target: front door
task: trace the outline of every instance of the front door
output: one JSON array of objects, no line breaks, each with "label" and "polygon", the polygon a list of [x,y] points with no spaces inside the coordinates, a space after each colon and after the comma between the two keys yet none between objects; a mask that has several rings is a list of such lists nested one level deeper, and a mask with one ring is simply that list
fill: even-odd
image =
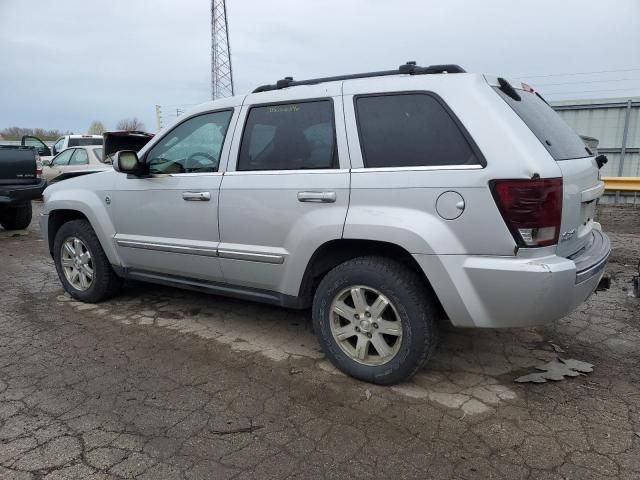
[{"label": "front door", "polygon": [[307,100],[287,100],[293,93],[285,91],[262,93],[246,97],[236,132],[242,131],[242,135],[235,135],[228,167],[222,183],[220,199],[220,218],[221,240],[219,251],[224,278],[229,283],[296,296],[308,260],[316,249],[325,242],[341,237],[349,201],[349,183],[348,156],[343,138],[344,128],[341,99],[337,85],[334,93]]},{"label": "front door", "polygon": [[125,265],[131,272],[139,275],[160,274],[207,280],[221,280],[221,274],[217,252],[219,242],[218,219],[218,197],[222,176],[219,170],[220,159],[229,150],[224,148],[227,130],[233,115],[233,108],[222,111],[206,113],[188,118],[155,142],[141,159],[150,168],[148,177],[140,178],[124,175],[118,177],[115,190],[109,194],[109,207],[116,232],[115,239],[116,247]]},{"label": "front door", "polygon": [[43,166],[43,170],[42,175],[47,181],[51,181],[63,173],[65,168],[68,168],[69,163],[76,149],[71,148],[63,151],[53,158],[50,164]]}]

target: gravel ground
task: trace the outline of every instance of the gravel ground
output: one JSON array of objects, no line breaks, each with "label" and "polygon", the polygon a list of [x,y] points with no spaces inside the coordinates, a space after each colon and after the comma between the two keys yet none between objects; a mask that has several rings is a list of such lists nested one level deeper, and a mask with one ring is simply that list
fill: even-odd
[{"label": "gravel ground", "polygon": [[[434,361],[411,382],[392,388],[367,385],[339,374],[323,357],[310,330],[309,314],[139,283],[128,283],[119,297],[98,305],[84,305],[65,296],[34,224],[24,232],[0,232],[0,479],[96,479],[119,478],[163,479],[288,478],[581,479],[602,478],[640,479],[640,300],[629,295],[630,281],[640,257],[640,208],[608,207],[600,209],[599,217],[615,246],[608,270],[613,282],[610,290],[596,294],[575,313],[554,324],[538,329],[495,331],[446,330]],[[512,380],[559,356],[594,363],[594,373],[547,384],[516,384]]]}]

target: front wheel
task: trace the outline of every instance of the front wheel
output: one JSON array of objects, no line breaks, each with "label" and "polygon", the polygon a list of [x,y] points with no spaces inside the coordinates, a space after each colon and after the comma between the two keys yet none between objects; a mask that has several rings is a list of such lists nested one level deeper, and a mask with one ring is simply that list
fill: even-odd
[{"label": "front wheel", "polygon": [[438,311],[431,293],[420,279],[416,273],[399,263],[383,257],[361,257],[346,262],[333,269],[324,277],[315,293],[313,304],[313,315],[314,329],[325,354],[336,367],[355,378],[378,384],[394,384],[409,379],[426,364],[436,347],[438,334],[436,322]]},{"label": "front wheel", "polygon": [[93,303],[102,301],[114,295],[121,286],[122,281],[114,272],[104,252],[96,235],[88,221],[84,220],[72,220],[62,225],[55,235],[54,244],[54,260],[57,272],[64,289],[73,297],[84,302]]}]

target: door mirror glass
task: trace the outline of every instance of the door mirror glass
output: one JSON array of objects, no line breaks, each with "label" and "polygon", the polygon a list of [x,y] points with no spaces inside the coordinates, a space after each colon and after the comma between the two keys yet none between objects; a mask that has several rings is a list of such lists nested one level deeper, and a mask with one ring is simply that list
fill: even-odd
[{"label": "door mirror glass", "polygon": [[113,161],[114,169],[119,172],[130,174],[138,176],[143,173],[143,169],[136,152],[130,150],[118,151],[114,156]]},{"label": "door mirror glass", "polygon": [[51,159],[45,159],[41,161],[42,165],[47,167],[51,166]]}]

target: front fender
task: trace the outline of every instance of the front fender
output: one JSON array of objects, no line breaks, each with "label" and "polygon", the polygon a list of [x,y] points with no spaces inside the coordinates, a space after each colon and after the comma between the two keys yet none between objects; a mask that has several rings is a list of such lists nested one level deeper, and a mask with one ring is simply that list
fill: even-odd
[{"label": "front fender", "polygon": [[49,216],[49,223],[53,213],[64,210],[79,212],[87,218],[95,232],[108,259],[112,265],[122,266],[122,262],[111,240],[115,234],[115,228],[108,213],[105,203],[105,192],[101,190],[94,190],[83,185],[81,181],[95,175],[68,180],[63,183],[45,189],[43,215]]}]

